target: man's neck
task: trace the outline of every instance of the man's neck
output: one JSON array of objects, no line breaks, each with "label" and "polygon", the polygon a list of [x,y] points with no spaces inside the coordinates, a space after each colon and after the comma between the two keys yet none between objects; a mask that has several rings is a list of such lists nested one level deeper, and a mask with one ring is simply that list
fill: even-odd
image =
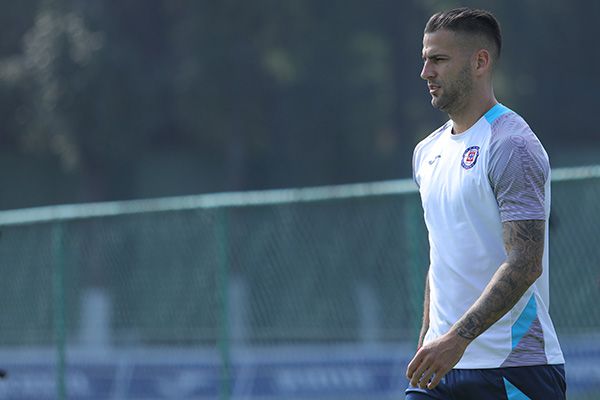
[{"label": "man's neck", "polygon": [[453,121],[453,134],[459,134],[467,130],[471,127],[489,110],[498,103],[493,95],[483,101],[480,100],[468,105],[459,111],[449,114],[450,119]]}]

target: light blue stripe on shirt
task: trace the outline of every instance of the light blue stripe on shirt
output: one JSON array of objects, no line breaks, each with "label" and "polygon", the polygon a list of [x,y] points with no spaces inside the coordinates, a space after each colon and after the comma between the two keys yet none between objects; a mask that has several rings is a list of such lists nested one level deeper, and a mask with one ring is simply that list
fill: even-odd
[{"label": "light blue stripe on shirt", "polygon": [[528,303],[517,320],[512,327],[512,348],[514,349],[518,344],[523,337],[528,331],[532,323],[537,316],[537,307],[535,297],[536,296],[532,294],[530,299]]},{"label": "light blue stripe on shirt", "polygon": [[492,124],[494,120],[495,120],[502,115],[512,111],[510,109],[500,103],[498,103],[484,114],[484,116],[490,125]]}]

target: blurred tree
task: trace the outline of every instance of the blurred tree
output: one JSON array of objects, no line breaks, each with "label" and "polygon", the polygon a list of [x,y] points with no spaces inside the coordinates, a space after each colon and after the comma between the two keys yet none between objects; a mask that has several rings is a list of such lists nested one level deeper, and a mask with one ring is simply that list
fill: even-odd
[{"label": "blurred tree", "polygon": [[7,5],[0,14],[0,25],[2,34],[0,36],[0,124],[0,148],[16,147],[17,138],[15,134],[22,127],[23,117],[20,113],[23,103],[22,98],[23,94],[19,87],[23,82],[24,71],[22,58],[19,54],[22,49],[22,37],[33,23],[37,9],[38,0],[25,0]]},{"label": "blurred tree", "polygon": [[[379,0],[367,4],[354,0],[303,0],[242,2],[238,0],[109,0],[95,3],[82,0],[25,0],[8,4],[0,19],[0,107],[2,119],[1,142],[4,166],[12,162],[7,153],[60,161],[62,173],[48,171],[47,180],[78,176],[77,184],[58,198],[41,192],[38,199],[25,204],[42,204],[54,201],[91,201],[212,191],[329,184],[410,176],[410,161],[414,143],[441,124],[446,116],[432,109],[424,83],[419,79],[422,30],[430,13],[460,4],[456,1],[403,2]],[[500,99],[524,115],[550,150],[591,143],[598,137],[592,118],[598,76],[582,71],[582,65],[593,65],[599,55],[590,51],[599,29],[592,19],[599,11],[600,3],[582,0],[567,3],[551,0],[541,9],[531,2],[512,3],[472,0],[468,5],[492,9],[503,25],[505,47],[496,83]],[[585,55],[586,63],[577,62]]]},{"label": "blurred tree", "polygon": [[[8,118],[7,125],[14,128],[5,135],[7,141],[13,144],[16,150],[34,157],[52,154],[59,158],[64,169],[70,171],[81,168],[84,159],[78,141],[79,137],[72,116],[78,112],[75,95],[77,87],[82,84],[80,76],[97,51],[102,45],[102,36],[87,30],[82,18],[73,12],[67,12],[66,4],[59,0],[46,0],[37,2],[33,15],[32,25],[22,36],[20,51],[3,59],[0,67],[4,84],[10,86],[11,107],[3,113]],[[13,52],[17,50],[13,45]]]}]

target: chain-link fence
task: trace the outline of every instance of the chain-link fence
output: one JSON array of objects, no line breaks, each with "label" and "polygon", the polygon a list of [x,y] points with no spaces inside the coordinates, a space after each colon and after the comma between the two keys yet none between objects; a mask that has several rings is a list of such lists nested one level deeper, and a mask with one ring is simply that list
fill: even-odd
[{"label": "chain-link fence", "polygon": [[[406,382],[402,374],[412,354],[421,316],[424,277],[428,263],[427,237],[418,196],[410,180],[319,188],[211,195],[128,202],[67,206],[0,212],[0,305],[0,364],[9,374],[0,384],[0,398],[20,399],[400,399]],[[600,313],[596,306],[600,289],[600,246],[600,167],[555,170],[550,228],[551,312],[566,353],[570,399],[600,398]]]}]

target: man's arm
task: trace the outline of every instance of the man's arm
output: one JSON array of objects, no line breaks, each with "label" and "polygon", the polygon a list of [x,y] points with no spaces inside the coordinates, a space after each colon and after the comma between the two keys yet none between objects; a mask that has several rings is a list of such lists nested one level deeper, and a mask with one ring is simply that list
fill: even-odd
[{"label": "man's arm", "polygon": [[541,220],[524,220],[503,222],[503,237],[507,258],[494,275],[482,294],[457,323],[451,328],[449,332],[421,348],[410,363],[407,370],[407,376],[413,386],[435,388],[445,374],[459,361],[468,345],[510,310],[542,273],[542,259],[544,247],[545,221]]},{"label": "man's arm", "polygon": [[428,330],[429,326],[429,313],[430,297],[429,276],[429,272],[428,272],[425,279],[425,285],[423,307],[423,313],[422,326],[419,335],[417,350],[421,348],[423,344],[424,338]]},{"label": "man's arm", "polygon": [[471,341],[481,334],[508,312],[519,300],[530,286],[538,279],[542,272],[542,259],[544,246],[545,226],[545,220],[526,220],[524,221],[511,221],[503,223],[503,234],[505,247],[508,255],[507,259],[495,274],[481,296],[460,320],[455,324],[453,328],[459,336]]}]

